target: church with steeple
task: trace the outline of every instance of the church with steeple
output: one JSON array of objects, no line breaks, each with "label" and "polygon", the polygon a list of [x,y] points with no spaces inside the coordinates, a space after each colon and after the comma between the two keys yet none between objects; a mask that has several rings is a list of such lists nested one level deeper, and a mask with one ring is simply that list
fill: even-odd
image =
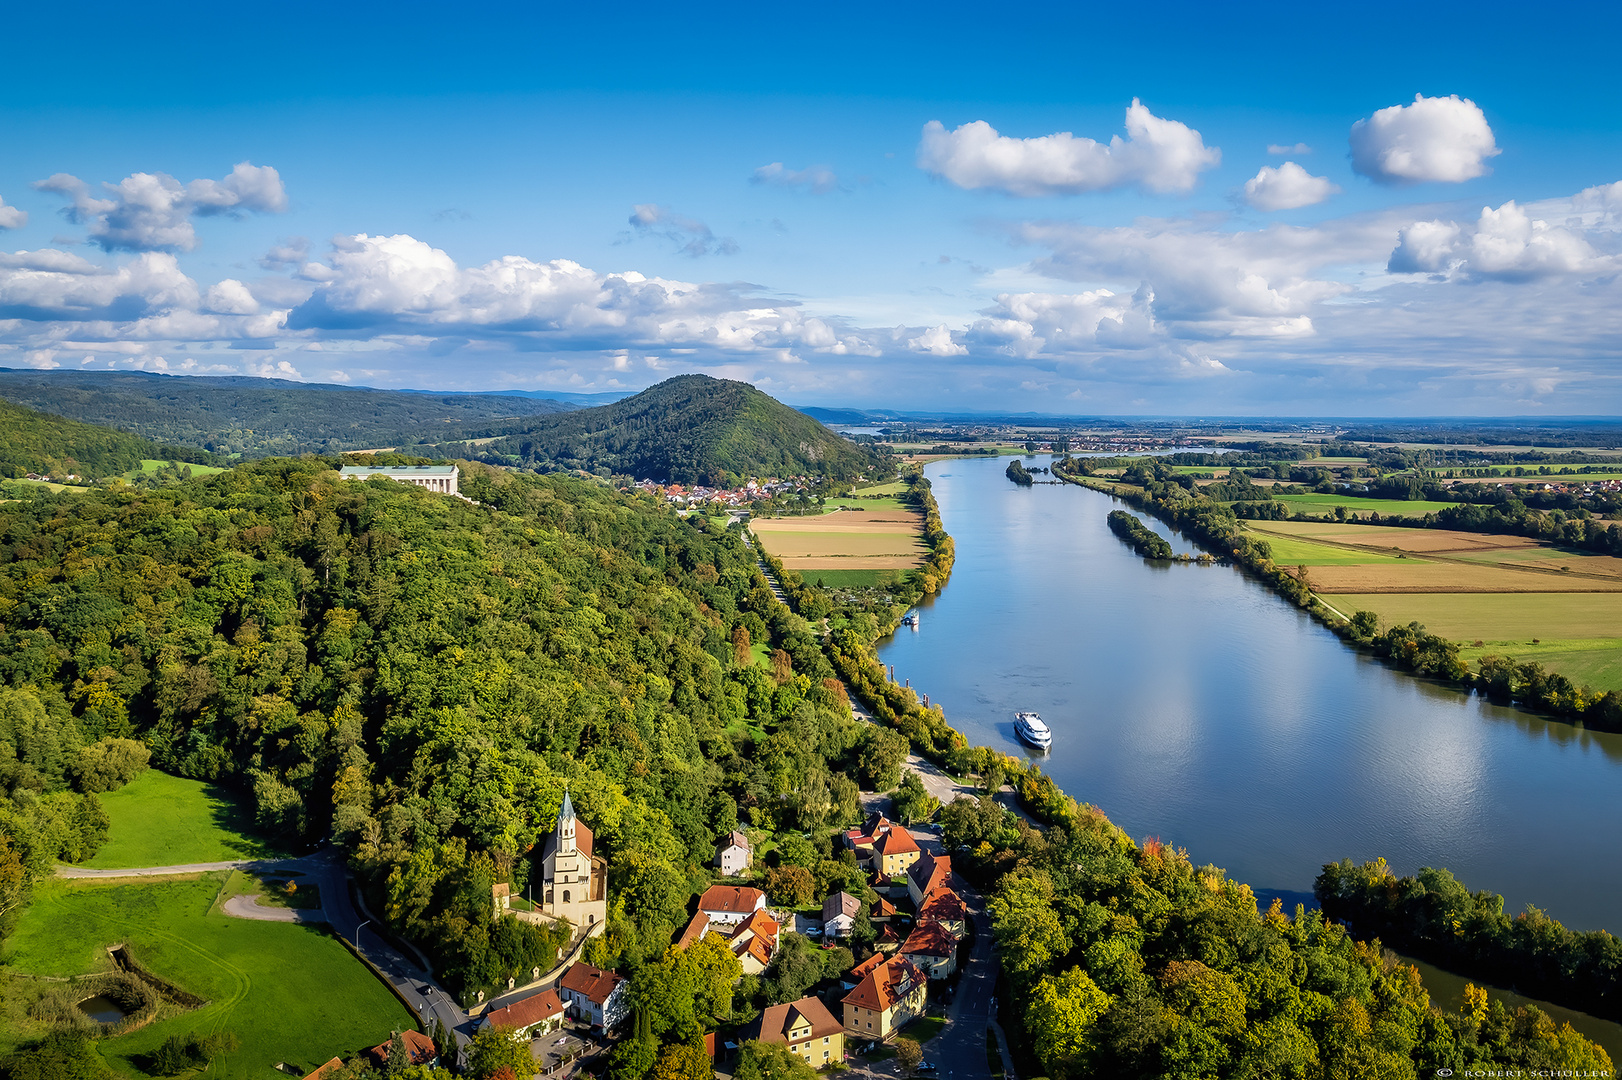
[{"label": "church with steeple", "polygon": [[578,817],[566,788],[556,827],[544,844],[540,863],[541,881],[536,907],[541,914],[552,919],[567,918],[574,924],[577,934],[599,932],[597,928],[606,921],[606,861],[592,856],[593,833]]}]

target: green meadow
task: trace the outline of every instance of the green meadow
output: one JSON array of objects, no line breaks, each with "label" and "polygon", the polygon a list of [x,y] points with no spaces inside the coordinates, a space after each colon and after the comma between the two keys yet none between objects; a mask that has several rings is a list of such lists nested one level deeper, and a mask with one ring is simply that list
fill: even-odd
[{"label": "green meadow", "polygon": [[110,819],[109,839],[86,866],[104,869],[178,865],[258,858],[279,854],[253,837],[251,818],[220,788],[150,769],[120,789],[99,796]]},{"label": "green meadow", "polygon": [[[345,1056],[388,1039],[392,1030],[415,1026],[415,1019],[380,982],[322,927],[235,919],[221,913],[216,904],[226,872],[172,878],[74,881],[53,878],[40,883],[4,951],[5,966],[13,973],[61,978],[111,971],[107,946],[125,942],[142,967],[208,1002],[190,1011],[166,1004],[158,1020],[136,1031],[97,1043],[109,1066],[123,1075],[140,1076],[145,1057],[171,1036],[232,1030],[240,1041],[239,1049],[212,1063],[209,1077],[264,1079],[279,1061],[303,1073],[335,1055]],[[40,984],[15,978],[8,999],[30,992]],[[8,1026],[31,1026],[13,1013]],[[38,1033],[12,1030],[12,1036]]]},{"label": "green meadow", "polygon": [[1395,556],[1360,552],[1272,533],[1255,533],[1269,545],[1272,561],[1281,566],[1326,566],[1359,565],[1397,561]]},{"label": "green meadow", "polygon": [[1364,516],[1373,511],[1382,515],[1419,516],[1440,511],[1455,504],[1444,502],[1366,498],[1348,495],[1311,493],[1303,495],[1279,495],[1274,498],[1293,509],[1298,508],[1311,514],[1331,514],[1337,506],[1345,506],[1349,512],[1357,516]]}]

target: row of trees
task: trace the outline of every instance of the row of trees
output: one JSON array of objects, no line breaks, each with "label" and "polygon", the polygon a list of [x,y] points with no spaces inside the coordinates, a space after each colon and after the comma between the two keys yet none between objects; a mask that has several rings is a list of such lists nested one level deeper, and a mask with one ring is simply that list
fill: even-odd
[{"label": "row of trees", "polygon": [[1144,525],[1140,519],[1128,512],[1116,510],[1109,513],[1107,517],[1108,528],[1132,547],[1135,553],[1147,559],[1166,560],[1173,558],[1174,552],[1169,543]]},{"label": "row of trees", "polygon": [[1007,1026],[1026,1071],[1054,1077],[1190,1078],[1382,1076],[1411,1078],[1486,1068],[1610,1069],[1606,1052],[1534,1008],[1509,1009],[1471,987],[1467,1008],[1450,1013],[1433,1008],[1417,973],[1315,911],[1284,912],[1278,902],[1260,912],[1252,891],[1210,866],[1196,867],[1184,852],[1152,840],[1136,845],[1098,811],[1085,807],[1067,822],[1038,833],[987,799],[959,801],[943,812],[944,832],[955,862],[992,892],[988,905],[1007,982],[1003,1014],[1020,1020]]},{"label": "row of trees", "polygon": [[1484,891],[1472,893],[1446,869],[1422,868],[1417,875],[1398,877],[1382,859],[1355,865],[1350,859],[1326,865],[1315,883],[1315,895],[1327,914],[1346,923],[1355,933],[1374,937],[1452,970],[1609,1019],[1622,1020],[1622,940],[1605,931],[1575,932],[1530,905],[1515,917],[1505,913],[1503,896]]}]

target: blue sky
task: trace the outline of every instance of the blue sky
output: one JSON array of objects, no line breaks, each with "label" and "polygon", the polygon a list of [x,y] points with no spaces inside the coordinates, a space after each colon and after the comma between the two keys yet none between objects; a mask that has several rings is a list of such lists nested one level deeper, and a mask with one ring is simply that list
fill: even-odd
[{"label": "blue sky", "polygon": [[1610,52],[1622,26],[1616,6],[1571,5],[1538,12],[1478,5],[1377,5],[1327,12],[1280,6],[1214,7],[867,5],[820,12],[709,4],[702,12],[626,5],[608,12],[482,5],[475,14],[413,4],[336,13],[316,4],[234,10],[183,4],[157,10],[92,6],[70,21],[43,9],[7,13],[8,60],[0,69],[0,365],[260,374],[381,386],[632,390],[689,369],[748,379],[791,403],[1109,414],[1586,414],[1622,412],[1622,118]]}]

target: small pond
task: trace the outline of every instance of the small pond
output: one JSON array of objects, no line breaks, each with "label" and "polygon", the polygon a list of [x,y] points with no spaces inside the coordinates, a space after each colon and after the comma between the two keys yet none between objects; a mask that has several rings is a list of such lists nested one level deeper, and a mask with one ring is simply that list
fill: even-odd
[{"label": "small pond", "polygon": [[79,1002],[77,1008],[92,1019],[104,1024],[116,1024],[126,1020],[127,1013],[114,1001],[104,996],[98,995]]}]

